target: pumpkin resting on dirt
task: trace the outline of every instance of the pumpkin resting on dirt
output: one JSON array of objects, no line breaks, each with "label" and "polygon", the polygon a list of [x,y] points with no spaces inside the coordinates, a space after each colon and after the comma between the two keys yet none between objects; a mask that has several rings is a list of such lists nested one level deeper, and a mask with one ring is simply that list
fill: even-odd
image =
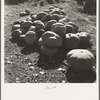
[{"label": "pumpkin resting on dirt", "polygon": [[60,23],[54,23],[52,26],[51,30],[56,33],[60,35],[65,35],[66,31],[66,26],[64,24]]},{"label": "pumpkin resting on dirt", "polygon": [[47,31],[51,31],[52,26],[55,22],[56,23],[58,22],[55,20],[51,20],[47,22],[45,26]]},{"label": "pumpkin resting on dirt", "polygon": [[78,47],[80,43],[80,39],[79,36],[78,36],[75,34],[69,33],[65,35],[64,39],[64,43],[65,47],[69,50],[74,49]]},{"label": "pumpkin resting on dirt", "polygon": [[18,29],[13,31],[12,31],[11,35],[13,39],[18,39],[21,34],[22,36],[22,32]]},{"label": "pumpkin resting on dirt", "polygon": [[87,71],[92,69],[95,64],[95,59],[93,55],[90,51],[83,49],[76,49],[72,50],[68,53],[66,57],[67,63],[69,66],[70,67],[74,70],[77,71]]},{"label": "pumpkin resting on dirt", "polygon": [[38,38],[37,34],[33,31],[28,31],[25,35],[25,40],[28,45],[33,45],[31,44],[37,43],[35,42],[39,39]]},{"label": "pumpkin resting on dirt", "polygon": [[56,34],[57,33],[55,33],[51,31],[46,31],[42,36],[42,41],[49,47],[60,47],[62,44],[63,40],[61,36]]},{"label": "pumpkin resting on dirt", "polygon": [[79,36],[81,44],[82,43],[89,43],[90,41],[90,34],[85,32],[81,32],[76,34]]},{"label": "pumpkin resting on dirt", "polygon": [[53,56],[57,53],[59,49],[57,48],[51,48],[47,46],[43,46],[45,45],[41,46],[41,53],[47,56]]},{"label": "pumpkin resting on dirt", "polygon": [[79,30],[78,26],[76,24],[72,22],[68,22],[68,24],[73,26],[75,31],[76,34]]}]

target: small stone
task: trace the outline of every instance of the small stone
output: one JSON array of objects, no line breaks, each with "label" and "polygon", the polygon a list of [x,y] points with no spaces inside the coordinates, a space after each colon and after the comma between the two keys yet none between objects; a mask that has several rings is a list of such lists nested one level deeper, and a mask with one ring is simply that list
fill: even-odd
[{"label": "small stone", "polygon": [[28,63],[29,61],[29,59],[27,58],[25,58],[25,63]]},{"label": "small stone", "polygon": [[34,77],[38,76],[38,74],[34,73],[36,74],[33,74]]},{"label": "small stone", "polygon": [[10,64],[11,64],[11,61],[10,60],[6,60],[8,61],[5,63]]},{"label": "small stone", "polygon": [[42,74],[46,73],[43,71],[38,72],[41,74]]},{"label": "small stone", "polygon": [[66,83],[65,79],[64,81],[63,79],[62,83]]},{"label": "small stone", "polygon": [[29,61],[28,66],[32,66],[32,62],[31,64]]},{"label": "small stone", "polygon": [[66,71],[66,69],[60,68],[56,69],[59,71]]},{"label": "small stone", "polygon": [[33,70],[34,68],[34,66],[30,66],[29,69],[29,70]]}]

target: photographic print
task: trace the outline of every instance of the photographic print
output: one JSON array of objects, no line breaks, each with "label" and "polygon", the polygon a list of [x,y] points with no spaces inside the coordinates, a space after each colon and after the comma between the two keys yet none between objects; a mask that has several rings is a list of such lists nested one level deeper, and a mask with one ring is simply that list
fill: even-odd
[{"label": "photographic print", "polygon": [[4,0],[4,83],[67,83],[96,83],[97,81],[97,72],[98,74],[97,67],[97,39],[97,0]]}]

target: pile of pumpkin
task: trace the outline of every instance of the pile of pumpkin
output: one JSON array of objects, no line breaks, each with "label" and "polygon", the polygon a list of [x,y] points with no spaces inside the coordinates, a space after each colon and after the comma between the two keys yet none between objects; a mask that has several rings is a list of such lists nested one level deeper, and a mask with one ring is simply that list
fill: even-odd
[{"label": "pile of pumpkin", "polygon": [[[28,45],[33,45],[37,43],[39,45],[41,53],[47,56],[53,56],[58,52],[60,47],[63,46],[67,49],[65,50],[69,50],[69,52],[66,57],[67,64],[73,69],[78,71],[91,70],[95,64],[95,59],[92,53],[89,51],[85,49],[76,49],[78,48],[80,44],[86,44],[90,42],[90,34],[86,32],[80,32],[80,30],[78,26],[74,23],[67,20],[65,10],[61,9],[62,8],[55,7],[53,6],[46,10],[45,11],[34,14],[27,9],[26,12],[31,16],[23,20],[21,19],[14,22],[13,21],[11,37],[16,40],[27,43],[25,44]],[[22,16],[22,13],[21,14]]]}]

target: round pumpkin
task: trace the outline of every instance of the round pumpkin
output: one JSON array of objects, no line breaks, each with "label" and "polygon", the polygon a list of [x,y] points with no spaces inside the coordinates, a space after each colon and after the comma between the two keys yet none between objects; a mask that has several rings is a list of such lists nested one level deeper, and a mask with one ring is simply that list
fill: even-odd
[{"label": "round pumpkin", "polygon": [[18,39],[21,34],[22,36],[22,32],[18,29],[13,31],[12,31],[11,35],[13,39]]},{"label": "round pumpkin", "polygon": [[36,18],[39,20],[41,20],[43,16],[47,15],[47,13],[45,12],[40,12],[38,13]]},{"label": "round pumpkin", "polygon": [[46,44],[48,47],[57,47],[57,38],[55,36],[51,36],[51,37],[47,39]]},{"label": "round pumpkin", "polygon": [[69,33],[65,35],[64,39],[64,43],[65,47],[69,50],[73,49],[78,48],[79,44],[80,44],[80,40],[79,36],[78,36],[75,34]]},{"label": "round pumpkin", "polygon": [[23,33],[21,34],[26,34],[27,30],[23,28],[20,28],[20,31]]},{"label": "round pumpkin", "polygon": [[12,26],[12,30],[15,30],[20,28],[22,26],[20,24],[16,24]]},{"label": "round pumpkin", "polygon": [[62,15],[66,15],[65,9],[64,11],[63,9],[61,10],[60,11]]},{"label": "round pumpkin", "polygon": [[24,35],[20,35],[19,38],[19,42],[22,43],[26,43],[25,40],[25,33]]},{"label": "round pumpkin", "polygon": [[69,66],[71,68],[76,71],[87,71],[92,69],[95,64],[95,59],[92,53],[89,51],[85,49],[73,49],[75,50],[71,50],[70,53],[69,51],[66,57],[67,63]]},{"label": "round pumpkin", "polygon": [[53,36],[57,36],[57,34],[51,31],[46,31],[44,34],[43,32],[42,39],[45,43],[48,39],[49,38]]},{"label": "round pumpkin", "polygon": [[38,20],[34,21],[34,22],[36,26],[36,28],[40,30],[41,29],[45,29],[45,26],[43,22],[39,20]]},{"label": "round pumpkin", "polygon": [[22,16],[22,17],[27,15],[27,13],[25,12],[20,12],[20,16]]},{"label": "round pumpkin", "polygon": [[56,33],[60,35],[65,35],[66,31],[66,26],[64,24],[60,23],[54,23],[52,26],[51,30]]},{"label": "round pumpkin", "polygon": [[13,25],[20,24],[21,26],[21,22],[22,21],[18,20],[14,22],[13,21]]},{"label": "round pumpkin", "polygon": [[56,14],[60,15],[60,13],[61,15],[60,10],[56,9],[52,9],[54,10],[50,13],[52,14]]},{"label": "round pumpkin", "polygon": [[35,33],[36,27],[32,25],[32,26],[29,27],[28,31],[34,31]]},{"label": "round pumpkin", "polygon": [[25,11],[27,14],[28,16],[30,14],[30,10],[28,9],[25,10]]},{"label": "round pumpkin", "polygon": [[74,27],[71,25],[66,25],[66,34],[69,33],[75,33]]},{"label": "round pumpkin", "polygon": [[42,39],[42,37],[40,37],[38,41],[38,43],[39,47],[44,46],[42,45],[46,45],[45,44]]},{"label": "round pumpkin", "polygon": [[41,53],[47,56],[53,56],[57,53],[59,49],[57,48],[51,48],[47,46],[43,46],[45,45],[41,46]]},{"label": "round pumpkin", "polygon": [[51,14],[50,14],[43,16],[41,20],[43,22],[51,20]]},{"label": "round pumpkin", "polygon": [[35,17],[38,15],[34,14],[32,16],[31,14],[32,22],[33,22],[38,19]]},{"label": "round pumpkin", "polygon": [[57,14],[52,14],[51,17],[52,21],[53,20],[59,21],[59,15]]},{"label": "round pumpkin", "polygon": [[38,38],[37,34],[33,31],[28,31],[25,35],[25,40],[28,45],[31,45],[37,42]]},{"label": "round pumpkin", "polygon": [[48,21],[45,25],[47,31],[51,31],[51,28],[54,23],[58,23],[57,22],[56,20],[52,20]]},{"label": "round pumpkin", "polygon": [[22,27],[26,29],[30,27],[32,25],[32,21],[25,21],[24,23],[23,21]]},{"label": "round pumpkin", "polygon": [[86,32],[81,32],[76,34],[79,36],[81,44],[82,43],[89,43],[90,41],[90,34]]},{"label": "round pumpkin", "polygon": [[72,25],[74,28],[76,34],[79,30],[79,28],[76,24],[72,22],[68,22],[68,24]]}]

